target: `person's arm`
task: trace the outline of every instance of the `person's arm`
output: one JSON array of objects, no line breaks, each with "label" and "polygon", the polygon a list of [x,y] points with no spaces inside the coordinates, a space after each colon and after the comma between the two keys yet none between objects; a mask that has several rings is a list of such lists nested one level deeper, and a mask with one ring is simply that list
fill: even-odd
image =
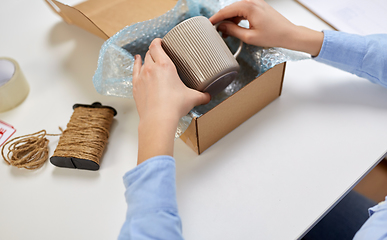
[{"label": "person's arm", "polygon": [[335,31],[324,31],[324,41],[319,55],[313,59],[315,60],[338,68],[369,80],[374,83],[381,85],[387,88],[387,34],[379,34],[364,36]]},{"label": "person's arm", "polygon": [[124,182],[126,189],[125,195],[128,208],[127,209],[126,219],[121,229],[118,240],[146,239],[175,240],[183,239],[181,221],[178,212],[176,198],[175,175],[175,164],[174,159],[170,156],[157,156],[143,162],[135,168],[124,175]]},{"label": "person's arm", "polygon": [[138,158],[138,164],[152,157],[160,155],[173,155],[174,135],[180,118],[186,115],[194,106],[210,102],[210,95],[186,87],[179,77],[176,69],[173,63],[161,47],[161,39],[157,38],[151,43],[142,66],[140,55],[136,55],[133,70],[133,94],[140,120],[138,131],[139,135]]},{"label": "person's arm", "polygon": [[[387,88],[387,34],[363,36],[334,31],[328,31],[320,32],[301,26],[297,26],[289,21],[264,1],[262,0],[257,0],[253,1],[240,1],[230,5],[222,9],[211,17],[210,21],[214,24],[226,19],[233,21],[235,23],[224,22],[217,28],[225,34],[234,36],[249,44],[265,47],[280,47],[298,51],[302,51],[311,54],[316,60],[355,74],[359,76],[381,85]],[[242,28],[236,24],[243,19],[249,20],[250,29]]]},{"label": "person's arm", "polygon": [[[208,19],[214,24],[224,20],[229,20],[232,22],[223,22],[218,28],[223,34],[237,37],[247,44],[264,47],[281,47],[293,50],[306,52],[313,56],[317,56],[321,48],[324,37],[322,32],[317,31],[301,26],[296,26],[270,6],[264,0],[246,1],[243,0],[227,6]],[[241,20],[248,20],[249,24],[249,29],[244,28],[237,25]]]},{"label": "person's arm", "polygon": [[378,240],[387,239],[387,233],[386,229],[387,223],[387,196],[385,201],[381,203],[380,203],[376,206],[369,209],[370,214],[370,218],[366,221],[354,237],[354,240]]},{"label": "person's arm", "polygon": [[125,174],[124,179],[126,190],[125,195],[128,206],[127,214],[118,239],[164,239],[169,240],[182,239],[181,223],[176,202],[175,169],[175,163],[173,157],[174,137],[179,119],[184,116],[196,105],[209,103],[210,95],[186,87],[179,77],[174,65],[161,47],[161,39],[155,39],[150,46],[143,63],[139,55],[135,56],[135,62],[133,68],[133,94],[140,120],[138,130],[138,166]]}]

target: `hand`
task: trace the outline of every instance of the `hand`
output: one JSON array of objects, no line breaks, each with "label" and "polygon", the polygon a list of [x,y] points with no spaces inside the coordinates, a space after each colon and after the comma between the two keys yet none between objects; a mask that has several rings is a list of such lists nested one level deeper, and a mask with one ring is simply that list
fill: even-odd
[{"label": "hand", "polygon": [[159,155],[173,155],[174,136],[179,119],[187,114],[194,106],[210,102],[210,94],[204,93],[186,87],[179,77],[174,65],[161,47],[161,39],[158,38],[153,40],[145,57],[143,66],[140,55],[136,55],[133,70],[133,94],[140,120],[139,127],[139,141],[138,164],[151,157]]},{"label": "hand", "polygon": [[[274,9],[263,0],[243,0],[225,7],[215,14],[209,19],[213,24],[215,24],[223,20],[230,20],[235,23],[222,23],[218,28],[223,34],[234,36],[240,39],[244,42],[248,44],[265,47],[281,47],[306,52],[314,56],[317,56],[321,48],[323,40],[323,33],[303,27],[297,26],[292,23]],[[242,20],[249,20],[249,29],[243,28],[237,25]]]}]

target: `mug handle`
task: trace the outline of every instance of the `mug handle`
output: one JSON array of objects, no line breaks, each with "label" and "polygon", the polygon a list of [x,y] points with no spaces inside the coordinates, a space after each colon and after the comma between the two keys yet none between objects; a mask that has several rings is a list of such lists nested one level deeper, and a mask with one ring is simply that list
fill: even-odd
[{"label": "mug handle", "polygon": [[[237,50],[234,54],[234,56],[233,54],[234,58],[237,58],[239,55],[242,49],[243,45],[243,41],[240,40],[240,43]],[[226,20],[222,21],[221,21],[215,24],[214,27],[217,31],[219,25],[222,23],[227,22],[229,22],[235,24],[234,22]]]}]

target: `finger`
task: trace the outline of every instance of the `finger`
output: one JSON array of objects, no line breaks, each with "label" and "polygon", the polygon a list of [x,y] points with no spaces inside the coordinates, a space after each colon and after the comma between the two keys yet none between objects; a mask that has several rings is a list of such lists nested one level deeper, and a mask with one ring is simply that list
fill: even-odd
[{"label": "finger", "polygon": [[225,35],[228,36],[233,36],[239,39],[248,44],[251,44],[251,38],[249,38],[250,34],[250,33],[252,30],[241,27],[233,23],[227,22],[225,22],[221,24],[218,29]]},{"label": "finger", "polygon": [[247,20],[243,17],[235,17],[230,19],[228,19],[238,25],[240,22],[240,21],[245,20]]},{"label": "finger", "polygon": [[205,93],[197,91],[198,90],[190,89],[191,93],[191,95],[190,95],[192,98],[191,103],[193,104],[192,109],[195,106],[207,104],[211,99],[211,97],[209,93]]},{"label": "finger", "polygon": [[137,78],[140,72],[142,64],[141,60],[141,56],[137,54],[136,56],[135,54],[135,60],[133,66],[133,71],[132,76],[133,74],[133,80],[134,82]]},{"label": "finger", "polygon": [[238,17],[245,19],[248,19],[248,15],[250,11],[251,7],[249,2],[240,1],[227,6],[219,11],[211,17],[209,19],[213,25],[214,24],[215,24],[226,19]]},{"label": "finger", "polygon": [[145,56],[144,61],[144,65],[150,65],[154,64],[154,61],[151,55],[150,56],[150,51],[148,50]]},{"label": "finger", "polygon": [[169,61],[169,57],[168,56],[163,49],[161,43],[161,39],[159,38],[157,38],[153,40],[149,48],[150,54],[156,63],[164,62],[165,61]]},{"label": "finger", "polygon": [[152,57],[155,61],[157,63],[172,63],[172,61],[166,53],[162,47],[162,40],[159,38],[157,38],[153,40],[151,45],[150,46],[149,50]]}]

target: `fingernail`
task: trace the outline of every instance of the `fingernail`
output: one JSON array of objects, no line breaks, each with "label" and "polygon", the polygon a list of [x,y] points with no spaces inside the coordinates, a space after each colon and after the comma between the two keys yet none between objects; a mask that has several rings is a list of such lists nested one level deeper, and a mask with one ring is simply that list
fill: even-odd
[{"label": "fingernail", "polygon": [[221,24],[218,28],[218,30],[222,32],[222,33],[226,33],[227,29],[227,27],[223,24]]},{"label": "fingernail", "polygon": [[135,60],[138,60],[140,56],[138,54],[136,55],[135,56]]}]

